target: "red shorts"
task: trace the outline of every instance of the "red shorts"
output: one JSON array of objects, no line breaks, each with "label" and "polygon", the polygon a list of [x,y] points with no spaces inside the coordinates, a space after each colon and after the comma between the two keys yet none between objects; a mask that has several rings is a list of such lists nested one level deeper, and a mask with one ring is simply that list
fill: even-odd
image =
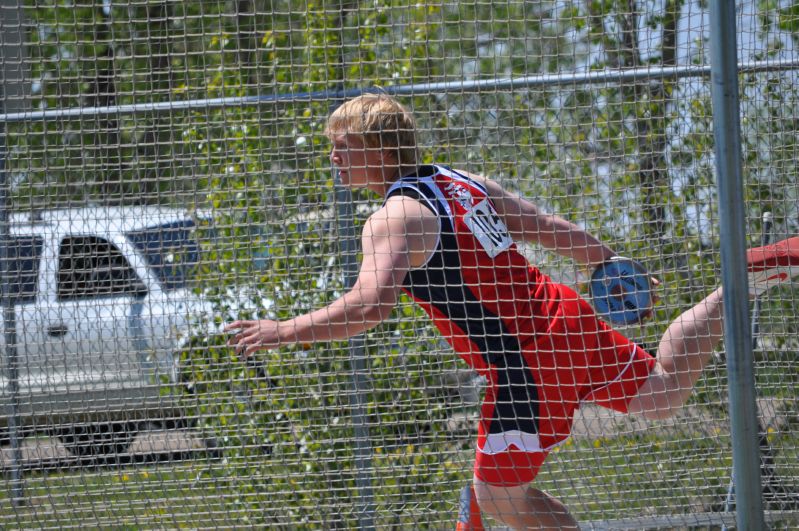
[{"label": "red shorts", "polygon": [[590,402],[626,414],[628,405],[648,378],[656,362],[654,357],[597,318],[592,307],[567,286],[558,286],[559,300],[551,305],[547,332],[537,334],[533,340],[521,345],[521,352],[504,356],[500,366],[492,366],[485,374],[489,382],[481,413],[474,471],[475,477],[489,484],[510,486],[528,483],[534,479],[550,450],[565,441],[570,434],[574,415],[581,402]]}]

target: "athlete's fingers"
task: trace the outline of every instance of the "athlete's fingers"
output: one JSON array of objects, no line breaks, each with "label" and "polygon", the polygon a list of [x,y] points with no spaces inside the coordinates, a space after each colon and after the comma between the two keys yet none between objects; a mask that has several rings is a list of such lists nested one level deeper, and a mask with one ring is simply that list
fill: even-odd
[{"label": "athlete's fingers", "polygon": [[237,354],[245,358],[258,350],[276,348],[279,344],[276,334],[276,323],[269,320],[264,320],[260,321],[244,321],[231,323],[228,328],[232,331],[237,330],[239,331],[229,339],[228,345],[234,348]]},{"label": "athlete's fingers", "polygon": [[229,332],[251,326],[254,321],[248,320],[237,320],[231,323],[230,323],[223,328],[224,332]]},{"label": "athlete's fingers", "polygon": [[260,348],[260,340],[257,334],[240,335],[235,338],[232,346],[234,347],[237,354],[243,357],[248,357],[253,352],[254,352]]},{"label": "athlete's fingers", "polygon": [[241,321],[237,320],[233,322],[226,325],[223,330],[226,332],[228,332],[242,327],[245,321]]},{"label": "athlete's fingers", "polygon": [[238,354],[244,358],[248,358],[254,353],[260,350],[266,350],[277,347],[276,343],[268,341],[258,334],[256,334],[248,337],[239,343],[236,349]]},{"label": "athlete's fingers", "polygon": [[[660,280],[656,277],[650,275],[650,282],[653,288],[658,288],[661,284]],[[660,299],[658,293],[654,289],[651,293],[652,305],[656,304]]]},{"label": "athlete's fingers", "polygon": [[251,356],[253,354],[259,350],[265,349],[269,347],[258,344],[247,347],[246,349],[245,349],[242,355],[246,358]]},{"label": "athlete's fingers", "polygon": [[253,334],[257,334],[258,330],[257,321],[237,321],[232,323],[224,329],[228,332],[232,332],[238,330],[238,332],[230,337],[227,343],[230,346],[235,346],[243,342],[246,342]]},{"label": "athlete's fingers", "polygon": [[251,326],[243,330],[235,336],[237,344],[249,344],[254,343],[260,341],[260,329],[256,326]]}]

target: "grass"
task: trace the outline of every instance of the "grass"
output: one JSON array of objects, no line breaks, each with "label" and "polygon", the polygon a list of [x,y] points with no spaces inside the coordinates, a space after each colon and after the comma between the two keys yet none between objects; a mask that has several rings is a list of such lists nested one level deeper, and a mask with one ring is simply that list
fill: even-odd
[{"label": "grass", "polygon": [[[274,523],[292,522],[291,529],[326,529],[324,515],[344,515],[342,522],[353,522],[352,470],[338,470],[334,454],[325,469],[331,481],[324,483],[325,474],[278,478],[282,468],[277,456],[263,455],[235,465],[223,459],[199,459],[166,463],[29,472],[25,476],[25,505],[14,507],[9,496],[9,481],[0,495],[0,528],[17,529],[89,528],[94,529],[182,529],[260,527],[267,513]],[[720,509],[730,482],[731,460],[730,439],[724,419],[715,427],[699,416],[673,426],[642,429],[621,429],[603,436],[572,439],[552,453],[535,484],[563,499],[581,522],[702,513]],[[471,451],[455,445],[410,445],[389,455],[375,446],[375,492],[380,529],[423,528],[452,528],[458,511],[458,489],[471,479]],[[793,491],[799,482],[799,433],[789,424],[769,432],[779,476]],[[291,515],[312,516],[302,525]],[[710,413],[722,420],[726,414],[721,410]],[[264,494],[263,485],[272,488],[272,494]],[[341,489],[341,496],[331,485]]]},{"label": "grass", "polygon": [[[25,479],[26,505],[14,508],[6,492],[0,506],[0,526],[7,528],[103,528],[126,529],[234,528],[248,526],[258,520],[257,503],[268,504],[268,499],[241,501],[235,485],[246,483],[248,477],[226,478],[224,474],[208,474],[209,470],[224,471],[223,463],[209,464],[207,460],[112,469],[79,469],[28,474]],[[673,439],[644,435],[575,441],[553,453],[539,477],[538,485],[562,498],[581,520],[599,520],[708,511],[722,500],[729,482],[730,456],[717,439]],[[449,514],[420,514],[415,518],[420,523],[455,521],[458,492],[441,492],[439,496],[449,498]],[[782,436],[779,444],[786,449],[796,448],[797,439]],[[788,464],[786,472],[795,473],[795,452],[787,452]],[[425,500],[405,499],[408,510],[425,505]],[[298,509],[313,512],[312,506]]]},{"label": "grass", "polygon": [[226,493],[220,491],[214,483],[200,478],[203,467],[193,463],[186,463],[110,470],[74,470],[58,472],[41,472],[28,475],[25,479],[25,505],[14,508],[7,497],[0,504],[0,526],[8,528],[35,528],[39,529],[73,527],[128,529],[157,529],[196,528],[206,526],[212,519],[230,526],[247,525],[247,514],[236,514],[225,502]]}]

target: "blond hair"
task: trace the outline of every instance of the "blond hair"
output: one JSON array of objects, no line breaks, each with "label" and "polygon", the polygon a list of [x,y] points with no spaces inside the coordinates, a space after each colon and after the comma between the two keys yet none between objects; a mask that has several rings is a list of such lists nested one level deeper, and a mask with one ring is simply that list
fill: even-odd
[{"label": "blond hair", "polygon": [[411,112],[391,96],[384,94],[365,94],[347,101],[337,108],[328,119],[324,133],[329,137],[340,134],[352,134],[360,136],[363,140],[365,147],[393,151],[400,167],[413,167],[417,165],[418,152],[415,120]]}]

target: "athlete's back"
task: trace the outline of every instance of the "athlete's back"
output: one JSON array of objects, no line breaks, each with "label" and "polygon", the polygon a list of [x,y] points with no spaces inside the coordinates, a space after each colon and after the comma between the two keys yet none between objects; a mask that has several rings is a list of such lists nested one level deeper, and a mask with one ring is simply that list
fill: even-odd
[{"label": "athlete's back", "polygon": [[558,296],[549,279],[529,263],[520,252],[482,184],[458,172],[442,166],[422,166],[416,174],[404,177],[393,184],[386,195],[386,199],[396,195],[410,196],[423,203],[437,215],[440,223],[440,234],[437,248],[423,267],[412,269],[405,279],[404,288],[429,315],[447,340],[477,369],[485,368],[475,354],[486,361],[510,349],[518,351],[521,345],[532,340],[538,326],[544,326],[548,301]]}]

